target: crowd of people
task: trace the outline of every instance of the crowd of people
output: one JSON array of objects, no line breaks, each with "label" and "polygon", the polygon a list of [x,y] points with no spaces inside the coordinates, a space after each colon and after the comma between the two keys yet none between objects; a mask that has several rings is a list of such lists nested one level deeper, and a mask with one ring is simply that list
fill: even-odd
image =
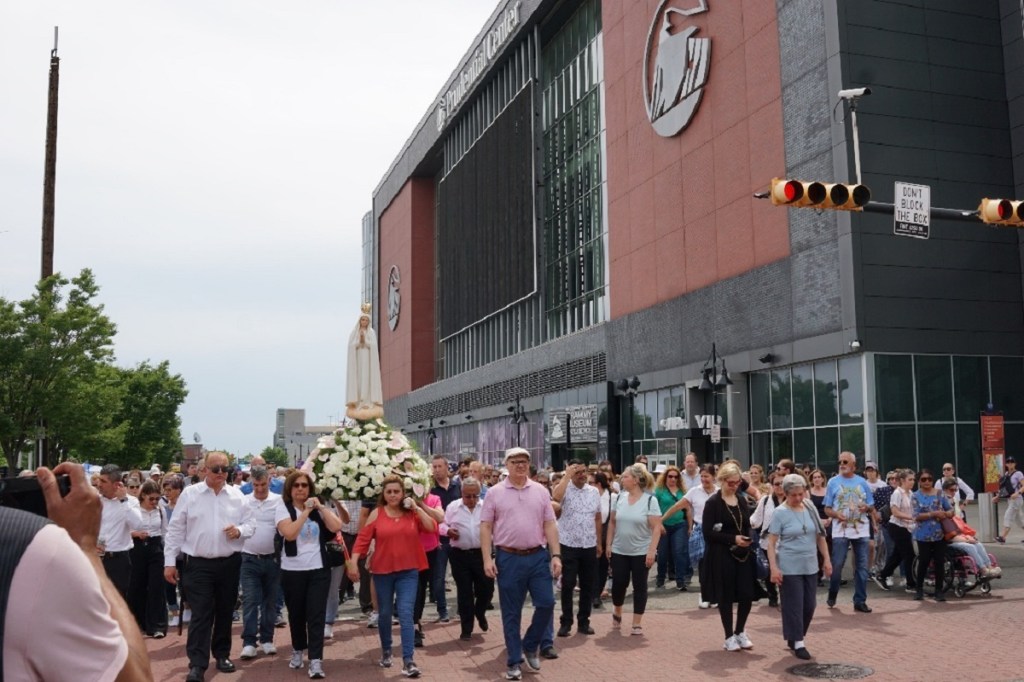
[{"label": "crowd of people", "polygon": [[[978,568],[978,581],[999,577],[1000,571],[967,524],[963,508],[975,500],[974,492],[947,463],[938,478],[929,470],[894,469],[883,477],[873,461],[859,467],[854,453],[841,452],[834,475],[784,459],[767,470],[755,464],[745,470],[734,460],[700,466],[691,452],[681,466],[659,466],[653,475],[643,455],[617,475],[608,461],[593,465],[571,459],[562,471],[539,470],[526,448],[511,448],[497,467],[466,459],[452,472],[444,456],[433,457],[434,487],[424,497],[410,497],[398,476],[385,480],[378,500],[326,503],[315,495],[312,475],[300,470],[273,470],[257,457],[244,477],[237,476],[225,453],[212,452],[185,475],[121,471],[109,464],[92,477],[98,518],[95,535],[68,533],[98,567],[97,581],[109,602],[119,600],[107,629],[120,628],[128,645],[116,650],[111,664],[130,668],[142,634],[158,639],[187,622],[188,682],[202,681],[212,659],[218,672],[233,672],[231,623],[242,620],[241,660],[276,655],[275,629],[288,626],[292,669],[306,668],[311,680],[325,677],[324,650],[342,601],[358,599],[367,626],[379,630],[381,668],[393,667],[392,621],[398,623],[403,676],[419,677],[414,650],[427,645],[423,624],[428,595],[437,611],[434,623],[450,622],[445,584],[450,563],[461,639],[467,641],[490,629],[488,618],[497,589],[506,654],[506,679],[514,680],[559,656],[554,638],[595,634],[591,615],[610,598],[612,627],[626,630],[623,612],[630,595],[629,635],[642,636],[652,568],[655,590],[689,591],[698,577],[701,607],[718,609],[727,652],[753,648],[745,626],[754,604],[766,597],[768,608],[779,608],[781,637],[797,658],[811,659],[806,640],[816,607],[818,587],[827,587],[827,607],[836,608],[848,552],[853,548],[853,610],[868,614],[868,582],[890,592],[898,570],[910,595],[944,601],[946,552],[965,553]],[[1015,522],[1024,528],[1023,476],[1009,456],[998,496],[1008,501],[1000,542]],[[59,504],[84,503],[82,468],[64,465],[78,487]],[[524,631],[522,614],[528,595],[534,609]],[[343,564],[330,556],[340,545],[351,558]]]}]

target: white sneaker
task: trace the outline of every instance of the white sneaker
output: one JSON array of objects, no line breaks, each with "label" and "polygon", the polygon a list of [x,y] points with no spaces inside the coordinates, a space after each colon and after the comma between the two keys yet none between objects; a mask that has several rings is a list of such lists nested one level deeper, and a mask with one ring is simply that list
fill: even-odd
[{"label": "white sneaker", "polygon": [[748,636],[743,632],[735,634],[735,638],[742,649],[749,649],[753,647],[752,643]]},{"label": "white sneaker", "polygon": [[267,655],[276,655],[277,651],[276,646],[271,642],[264,642],[262,646],[263,653]]},{"label": "white sneaker", "polygon": [[707,609],[710,607],[710,603],[706,601],[703,601],[699,602],[698,607],[701,609]]},{"label": "white sneaker", "polygon": [[334,634],[333,631],[333,626],[330,624],[325,624],[324,631],[324,639],[333,639]]},{"label": "white sneaker", "polygon": [[179,616],[176,614],[169,618],[168,623],[168,627],[172,628],[179,626]]},{"label": "white sneaker", "polygon": [[182,615],[182,620],[181,622],[185,624],[190,623],[192,614],[191,609],[185,609]]},{"label": "white sneaker", "polygon": [[294,669],[301,669],[303,666],[303,650],[295,650],[292,654],[289,663],[289,668]]},{"label": "white sneaker", "polygon": [[368,617],[367,626],[369,628],[377,628],[379,624],[379,613],[375,611],[370,613]]},{"label": "white sneaker", "polygon": [[245,660],[256,658],[257,654],[257,650],[255,646],[251,645],[245,645],[242,649],[240,655],[240,659]]},{"label": "white sneaker", "polygon": [[309,663],[308,675],[310,679],[323,679],[325,675],[322,667],[322,663],[321,659],[312,659]]},{"label": "white sneaker", "polygon": [[734,635],[725,640],[723,648],[728,651],[739,651],[741,648],[736,636]]}]

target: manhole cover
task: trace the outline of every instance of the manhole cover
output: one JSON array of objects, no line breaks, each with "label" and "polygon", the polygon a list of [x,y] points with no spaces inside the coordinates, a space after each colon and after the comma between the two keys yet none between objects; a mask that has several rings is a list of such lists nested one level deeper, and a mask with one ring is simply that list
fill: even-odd
[{"label": "manhole cover", "polygon": [[788,672],[794,675],[816,679],[841,680],[864,678],[874,673],[872,669],[867,667],[849,664],[827,664],[811,663],[794,666],[788,669]]}]

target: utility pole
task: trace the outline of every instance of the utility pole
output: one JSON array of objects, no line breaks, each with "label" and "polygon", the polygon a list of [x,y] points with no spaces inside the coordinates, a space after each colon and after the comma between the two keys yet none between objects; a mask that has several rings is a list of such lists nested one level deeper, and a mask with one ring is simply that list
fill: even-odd
[{"label": "utility pole", "polygon": [[59,65],[60,60],[57,56],[58,27],[54,27],[54,46],[51,52],[49,80],[47,122],[46,129],[44,175],[41,275],[41,280],[53,275],[54,245],[54,216],[58,103]]},{"label": "utility pole", "polygon": [[[46,129],[44,174],[42,235],[41,264],[41,280],[51,277],[54,271],[54,216],[57,126],[59,75],[59,59],[57,55],[58,27],[54,26],[54,46],[51,52],[49,80],[47,122]],[[37,457],[36,466],[51,466],[48,440],[46,436],[46,421],[41,419],[38,426]]]}]

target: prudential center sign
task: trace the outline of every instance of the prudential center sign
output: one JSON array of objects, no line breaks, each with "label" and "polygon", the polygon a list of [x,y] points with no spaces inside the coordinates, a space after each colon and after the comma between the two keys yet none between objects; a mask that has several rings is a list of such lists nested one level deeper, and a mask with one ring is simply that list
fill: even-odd
[{"label": "prudential center sign", "polygon": [[678,134],[689,124],[699,105],[708,76],[710,64],[710,38],[695,37],[700,28],[687,23],[691,17],[708,11],[708,0],[692,0],[688,3],[677,0],[662,0],[654,15],[645,48],[643,90],[647,114],[654,130],[663,137],[670,137]]}]

